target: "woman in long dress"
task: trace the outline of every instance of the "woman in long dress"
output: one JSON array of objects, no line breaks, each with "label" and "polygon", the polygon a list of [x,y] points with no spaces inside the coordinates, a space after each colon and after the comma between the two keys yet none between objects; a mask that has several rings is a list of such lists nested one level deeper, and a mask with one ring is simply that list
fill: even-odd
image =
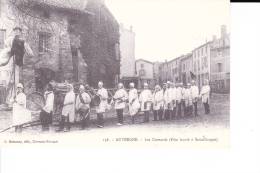
[{"label": "woman in long dress", "polygon": [[13,100],[13,126],[15,126],[15,130],[16,132],[20,131],[21,133],[23,124],[24,124],[31,121],[31,113],[30,111],[26,109],[26,96],[23,91],[23,85],[20,83],[18,83],[17,86],[17,92],[16,96]]}]

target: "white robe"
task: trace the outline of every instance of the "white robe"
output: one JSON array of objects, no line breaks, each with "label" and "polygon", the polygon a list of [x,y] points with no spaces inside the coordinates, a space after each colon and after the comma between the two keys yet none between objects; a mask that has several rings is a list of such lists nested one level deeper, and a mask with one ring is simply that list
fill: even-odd
[{"label": "white robe", "polygon": [[173,105],[172,104],[172,88],[167,88],[164,93],[164,109],[170,109],[168,110],[172,109]]},{"label": "white robe", "polygon": [[53,112],[54,102],[54,93],[52,92],[46,91],[44,94],[45,102],[45,106],[44,104],[43,110],[47,112],[48,113]]},{"label": "white robe", "polygon": [[[150,111],[151,107],[152,99],[152,92],[148,89],[146,89],[142,91],[139,97],[139,101],[141,102],[141,111]],[[145,106],[145,102],[146,104],[146,109]]]},{"label": "white robe", "polygon": [[191,89],[192,101],[195,102],[198,100],[199,95],[199,91],[198,87],[194,85],[195,86],[191,86]]},{"label": "white robe", "polygon": [[183,97],[185,102],[185,106],[192,106],[192,98],[191,89],[188,89],[188,88],[184,90],[184,94]]},{"label": "white robe", "polygon": [[204,102],[205,104],[208,100],[208,104],[209,102],[210,98],[209,100],[210,96],[210,86],[208,85],[204,85],[201,90],[200,96],[201,96],[203,104]]},{"label": "white robe", "polygon": [[129,94],[129,113],[131,116],[135,115],[138,111],[140,107],[140,105],[138,97],[138,93],[136,89],[130,89]]},{"label": "white robe", "polygon": [[[63,116],[68,117],[69,117],[69,121],[72,122],[76,121],[75,120],[75,93],[73,91],[69,91],[71,92],[66,93],[64,101],[64,104],[66,106],[63,106],[62,113]],[[73,102],[72,104],[66,105],[65,104],[70,103]]]},{"label": "white robe", "polygon": [[[126,106],[126,102],[124,102],[128,99],[128,95],[127,93],[124,89],[121,89],[117,90],[113,98],[116,99],[115,102],[115,109],[124,109]],[[119,99],[121,100],[118,100]]]},{"label": "white robe", "polygon": [[15,101],[17,101],[13,103],[13,126],[20,125],[31,121],[31,113],[30,111],[26,109],[26,95],[24,93],[21,93],[17,94]]},{"label": "white robe", "polygon": [[183,88],[180,87],[176,88],[176,99],[179,103],[181,101],[182,97],[182,89]]},{"label": "white robe", "polygon": [[100,99],[101,99],[100,103],[96,110],[97,113],[104,113],[108,107],[108,103],[107,101],[108,97],[108,93],[106,89],[104,88],[100,88],[102,89],[98,89],[97,93],[100,95]]},{"label": "white robe", "polygon": [[164,107],[164,99],[163,90],[159,90],[161,91],[154,92],[153,95],[153,110],[158,110]]}]

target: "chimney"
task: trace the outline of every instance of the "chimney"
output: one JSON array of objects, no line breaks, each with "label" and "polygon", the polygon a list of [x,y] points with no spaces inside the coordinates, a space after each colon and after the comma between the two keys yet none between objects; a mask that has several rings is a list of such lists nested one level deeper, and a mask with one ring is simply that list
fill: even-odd
[{"label": "chimney", "polygon": [[226,25],[222,25],[221,28],[221,38],[224,38],[226,36],[227,32]]}]

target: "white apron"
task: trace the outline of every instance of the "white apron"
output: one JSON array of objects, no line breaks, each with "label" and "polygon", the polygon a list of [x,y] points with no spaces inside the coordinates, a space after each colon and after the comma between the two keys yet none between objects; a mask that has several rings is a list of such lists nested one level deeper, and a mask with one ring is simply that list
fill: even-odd
[{"label": "white apron", "polygon": [[23,93],[18,93],[16,97],[16,101],[13,105],[13,126],[20,125],[31,121],[32,117],[31,119],[31,113],[30,111],[26,109],[26,95]]},{"label": "white apron", "polygon": [[153,110],[158,110],[164,107],[164,99],[163,90],[159,90],[161,91],[154,92],[153,97]]},{"label": "white apron", "polygon": [[96,92],[100,95],[101,99],[100,103],[96,110],[97,113],[103,113],[107,110],[105,109],[108,109],[108,103],[107,101],[108,97],[108,93],[106,89],[102,88],[100,89]]},{"label": "white apron", "polygon": [[129,112],[130,116],[134,116],[139,110],[140,109],[140,105],[138,97],[138,93],[136,89],[131,89],[129,92]]},{"label": "white apron", "polygon": [[[141,102],[141,111],[150,111],[151,107],[152,98],[152,94],[150,90],[148,89],[144,90],[141,92],[141,93],[139,97],[139,101]],[[145,106],[146,103],[146,108]]]},{"label": "white apron", "polygon": [[62,115],[66,117],[69,117],[69,121],[72,122],[76,121],[75,120],[75,93],[72,91],[71,91],[67,93],[64,100],[64,105],[67,103],[72,102],[74,103],[69,105],[64,106],[63,107],[62,111]]},{"label": "white apron", "polygon": [[209,98],[210,94],[210,86],[208,85],[204,85],[206,86],[203,86],[201,90],[201,95],[200,93],[202,100],[203,104],[204,103],[208,102],[209,104],[210,100]]}]

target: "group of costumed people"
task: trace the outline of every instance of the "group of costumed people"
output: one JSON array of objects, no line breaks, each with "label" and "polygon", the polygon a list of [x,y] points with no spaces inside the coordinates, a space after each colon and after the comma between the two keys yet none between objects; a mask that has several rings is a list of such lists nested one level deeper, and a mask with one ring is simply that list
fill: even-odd
[{"label": "group of costumed people", "polygon": [[[118,84],[117,89],[110,103],[109,101],[108,91],[102,86],[104,85],[102,81],[98,82],[98,89],[95,95],[99,97],[100,101],[96,107],[97,121],[97,127],[102,128],[104,127],[104,115],[113,105],[116,112],[117,118],[117,125],[122,126],[124,123],[124,109],[128,108],[128,113],[126,114],[131,116],[132,123],[134,124],[137,116],[141,115],[140,112],[145,116],[143,122],[149,122],[150,113],[153,112],[154,121],[167,120],[193,115],[198,116],[197,104],[201,98],[205,110],[205,114],[209,114],[210,112],[209,106],[210,88],[208,80],[205,80],[200,92],[195,81],[193,81],[185,86],[181,83],[175,84],[169,81],[162,86],[158,85],[155,86],[154,90],[149,89],[149,85],[144,82],[142,90],[139,95],[134,83],[129,84],[129,90],[127,91],[122,83]],[[79,86],[79,92],[77,95],[74,91],[73,84],[68,84],[69,89],[65,96],[60,120],[59,127],[56,131],[70,131],[71,125],[76,121],[80,122],[81,129],[84,129],[90,125],[90,105],[93,95],[87,93],[83,84]],[[52,85],[49,83],[47,89],[44,95],[45,97],[46,103],[40,114],[43,130],[49,130],[49,126],[51,122],[54,103],[54,97]]]}]

